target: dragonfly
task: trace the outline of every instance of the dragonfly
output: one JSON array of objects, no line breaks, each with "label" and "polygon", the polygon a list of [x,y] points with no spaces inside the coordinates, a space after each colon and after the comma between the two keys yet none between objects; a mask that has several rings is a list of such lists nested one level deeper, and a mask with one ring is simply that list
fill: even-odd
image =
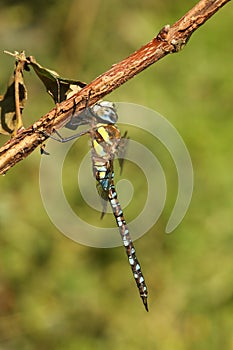
[{"label": "dragonfly", "polygon": [[109,202],[117,224],[133,275],[141,298],[147,312],[148,310],[148,293],[146,283],[141,268],[140,264],[136,256],[136,251],[132,240],[129,231],[117,194],[114,182],[114,160],[116,156],[119,157],[120,165],[122,169],[122,156],[124,149],[124,143],[126,132],[122,138],[119,129],[116,124],[118,117],[116,107],[113,102],[105,101],[100,101],[90,107],[87,106],[84,111],[74,116],[64,127],[74,130],[81,125],[87,124],[90,128],[66,138],[63,138],[55,129],[55,132],[59,138],[55,138],[52,134],[50,137],[60,142],[67,142],[80,137],[84,135],[89,134],[91,145],[92,162],[93,174],[97,182],[97,190],[103,201],[104,205],[103,211],[101,217],[105,216],[104,215],[107,203]]}]

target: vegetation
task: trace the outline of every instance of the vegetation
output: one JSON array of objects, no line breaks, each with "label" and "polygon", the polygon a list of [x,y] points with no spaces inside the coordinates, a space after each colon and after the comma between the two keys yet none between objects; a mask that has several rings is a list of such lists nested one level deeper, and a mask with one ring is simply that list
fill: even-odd
[{"label": "vegetation", "polygon": [[[112,101],[124,101],[138,103],[158,111],[174,125],[182,136],[192,157],[195,179],[193,197],[188,213],[177,229],[170,235],[165,235],[164,231],[176,196],[176,173],[167,154],[161,147],[148,144],[148,137],[132,130],[133,134],[153,150],[164,167],[167,179],[168,193],[165,210],[156,225],[145,235],[135,243],[149,289],[149,313],[145,312],[139,299],[122,247],[111,249],[97,249],[80,245],[68,239],[50,222],[41,200],[38,181],[40,153],[35,151],[29,158],[12,168],[6,176],[0,178],[1,193],[0,214],[0,348],[4,349],[106,349],[152,349],[161,348],[165,350],[232,349],[233,345],[232,294],[233,278],[232,257],[232,207],[233,203],[231,154],[233,121],[232,116],[232,44],[232,3],[229,3],[193,35],[185,50],[162,60],[142,73],[109,96]],[[43,66],[53,69],[64,77],[88,82],[152,38],[164,24],[173,23],[185,13],[196,2],[152,1],[130,1],[92,2],[90,12],[86,2],[73,0],[68,3],[62,1],[3,1],[0,14],[1,25],[0,82],[0,92],[4,93],[13,65],[10,57],[3,54],[3,50],[25,50],[28,55],[34,55]],[[24,110],[24,124],[29,125],[53,107],[51,98],[45,94],[44,88],[32,72],[25,75],[29,98]],[[140,182],[134,176],[135,195],[126,212],[131,219],[141,206]],[[66,177],[77,176],[71,167],[80,157],[73,151],[65,172]],[[83,202],[72,192],[69,197],[76,207]],[[97,219],[98,215],[90,214],[89,208],[84,208],[83,216]],[[1,135],[1,145],[7,140],[7,136]],[[69,193],[69,180],[65,185]]]}]

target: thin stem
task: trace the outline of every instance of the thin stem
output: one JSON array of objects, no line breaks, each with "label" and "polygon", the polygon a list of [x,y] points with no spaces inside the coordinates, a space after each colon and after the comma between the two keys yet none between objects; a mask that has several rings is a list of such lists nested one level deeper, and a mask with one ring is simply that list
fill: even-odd
[{"label": "thin stem", "polygon": [[83,110],[90,92],[89,105],[90,106],[114,90],[145,69],[167,55],[177,52],[184,48],[192,34],[222,7],[227,4],[230,0],[201,0],[188,12],[172,26],[167,25],[162,28],[156,37],[154,37],[151,41],[122,61],[112,66],[109,70],[98,77],[79,92],[67,100],[59,104],[53,109],[27,129],[23,130],[5,144],[0,150],[0,174],[3,174],[18,162],[28,156],[35,148],[43,143],[47,137],[43,133],[51,134],[51,130],[58,129],[67,124],[72,117],[74,105],[77,113]]}]

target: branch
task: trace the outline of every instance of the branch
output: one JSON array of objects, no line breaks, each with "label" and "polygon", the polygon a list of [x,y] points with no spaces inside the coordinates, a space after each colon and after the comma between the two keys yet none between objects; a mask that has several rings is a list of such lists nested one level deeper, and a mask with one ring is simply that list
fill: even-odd
[{"label": "branch", "polygon": [[0,174],[3,174],[17,163],[28,156],[32,151],[44,142],[47,137],[42,132],[49,134],[55,129],[58,129],[66,124],[71,118],[73,113],[84,109],[90,90],[91,92],[89,103],[90,106],[120,86],[151,65],[167,55],[180,51],[187,43],[191,35],[215,13],[230,0],[200,0],[194,7],[172,26],[167,25],[161,29],[157,36],[144,46],[119,63],[113,65],[109,70],[98,77],[80,91],[79,93],[75,94],[69,99],[61,103],[28,128],[21,131],[14,137],[7,142],[0,150]]}]

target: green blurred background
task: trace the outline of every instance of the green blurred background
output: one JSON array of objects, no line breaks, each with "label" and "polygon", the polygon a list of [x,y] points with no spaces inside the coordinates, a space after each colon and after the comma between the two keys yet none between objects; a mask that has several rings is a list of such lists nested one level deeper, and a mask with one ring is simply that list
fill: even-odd
[{"label": "green blurred background", "polygon": [[[177,229],[170,235],[163,234],[174,203],[177,189],[176,173],[169,155],[157,144],[156,153],[166,172],[168,189],[166,205],[160,219],[150,231],[134,244],[149,287],[149,314],[144,311],[122,247],[111,249],[97,249],[80,245],[68,239],[53,226],[42,205],[38,181],[40,157],[39,150],[9,171],[6,176],[0,178],[1,187],[0,214],[0,349],[161,349],[166,350],[203,349],[233,349],[233,277],[232,254],[233,243],[232,138],[233,124],[232,107],[233,69],[232,61],[233,51],[232,3],[229,3],[192,36],[186,48],[181,53],[167,57],[145,71],[110,95],[109,100],[135,102],[156,110],[167,118],[177,129],[182,136],[190,152],[194,167],[195,183],[192,201],[187,214]],[[2,51],[26,50],[27,55],[34,55],[41,64],[59,72],[62,76],[88,82],[137,49],[156,35],[163,25],[173,23],[194,5],[196,1],[149,0],[141,1],[82,1],[42,0],[26,1],[2,0],[0,15],[0,92],[4,93],[13,65],[13,59]],[[25,125],[29,125],[53,107],[51,98],[47,96],[41,83],[32,72],[25,74],[29,98],[24,114]],[[141,205],[141,183],[137,181],[135,195],[125,217],[131,218]],[[1,136],[1,145],[8,139]],[[143,142],[139,132],[137,137]],[[87,207],[86,216],[90,215]]]}]

